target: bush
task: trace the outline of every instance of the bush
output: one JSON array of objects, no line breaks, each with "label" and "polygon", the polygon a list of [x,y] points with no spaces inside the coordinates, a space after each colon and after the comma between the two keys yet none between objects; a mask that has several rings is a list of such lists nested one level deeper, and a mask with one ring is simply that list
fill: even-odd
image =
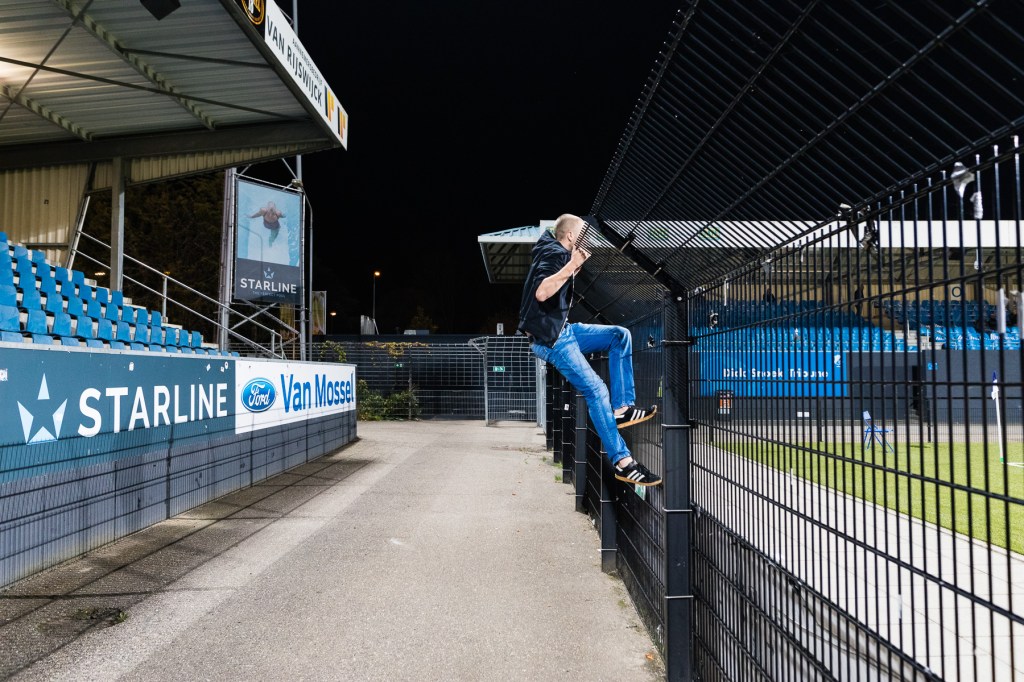
[{"label": "bush", "polygon": [[420,408],[418,400],[413,390],[397,392],[385,397],[370,388],[365,380],[357,380],[357,419],[364,421],[397,420],[417,419],[420,414]]}]

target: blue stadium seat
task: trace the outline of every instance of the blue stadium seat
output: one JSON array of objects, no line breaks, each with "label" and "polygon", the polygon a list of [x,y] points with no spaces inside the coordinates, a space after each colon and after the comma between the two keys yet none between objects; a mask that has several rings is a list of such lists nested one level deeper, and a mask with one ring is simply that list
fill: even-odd
[{"label": "blue stadium seat", "polygon": [[134,323],[137,325],[148,325],[150,322],[150,317],[146,309],[133,306],[131,308],[134,312],[135,316]]},{"label": "blue stadium seat", "polygon": [[80,316],[85,314],[85,311],[82,300],[76,296],[72,296],[67,299],[67,307],[66,312],[72,315],[76,315]]},{"label": "blue stadium seat", "polygon": [[165,345],[165,330],[160,327],[150,327],[150,343],[161,346]]},{"label": "blue stadium seat", "polygon": [[93,326],[94,322],[91,318],[82,316],[72,316],[74,334],[77,338],[89,340],[94,338]]},{"label": "blue stadium seat", "polygon": [[165,335],[165,345],[170,346],[177,346],[180,329],[173,327],[164,327]]},{"label": "blue stadium seat", "polygon": [[71,282],[79,287],[85,287],[85,278],[84,273],[78,270],[73,270],[70,272]]},{"label": "blue stadium seat", "polygon": [[106,347],[103,341],[96,339],[86,339],[85,342],[86,346],[90,348],[99,348],[101,349]]},{"label": "blue stadium seat", "polygon": [[123,294],[121,290],[112,290],[109,292],[110,298],[110,302],[119,306],[124,306]]},{"label": "blue stadium seat", "polygon": [[194,348],[202,347],[202,336],[200,332],[196,331],[192,331],[190,340],[189,345]]},{"label": "blue stadium seat", "polygon": [[31,260],[36,263],[41,264],[45,264],[46,260],[45,253],[39,250],[30,251]]},{"label": "blue stadium seat", "polygon": [[27,311],[27,319],[24,331],[30,334],[37,335],[44,335],[48,334],[47,315],[42,309],[32,309]]},{"label": "blue stadium seat", "polygon": [[53,277],[62,287],[71,283],[70,274],[67,268],[57,266],[53,270]]},{"label": "blue stadium seat", "polygon": [[24,338],[21,334],[17,332],[7,331],[0,331],[0,341],[11,343],[20,343],[24,342]]},{"label": "blue stadium seat", "polygon": [[147,351],[148,349],[146,345],[142,343],[138,342],[133,342],[129,344],[129,348],[134,351]]},{"label": "blue stadium seat", "polygon": [[28,249],[21,245],[14,245],[14,258],[28,258]]},{"label": "blue stadium seat", "polygon": [[32,343],[42,345],[53,345],[54,341],[53,337],[45,334],[31,334]]},{"label": "blue stadium seat", "polygon": [[110,294],[109,289],[103,287],[96,287],[94,290],[94,299],[104,304],[108,304],[110,301]]},{"label": "blue stadium seat", "polygon": [[39,292],[34,287],[32,288],[22,290],[21,300],[19,305],[22,309],[29,310],[35,309],[42,310],[42,300]]},{"label": "blue stadium seat", "polygon": [[78,287],[78,296],[85,302],[96,300],[96,290],[92,287],[83,283]]},{"label": "blue stadium seat", "polygon": [[17,307],[18,302],[17,299],[17,289],[11,284],[0,284],[0,305],[4,305]]},{"label": "blue stadium seat", "polygon": [[47,294],[47,300],[44,308],[47,312],[56,313],[65,311],[65,302],[61,294],[54,292]]},{"label": "blue stadium seat", "polygon": [[95,335],[97,339],[109,342],[114,340],[113,329],[111,321],[106,319],[99,319]]},{"label": "blue stadium seat", "polygon": [[109,303],[106,306],[105,312],[103,316],[104,318],[115,322],[121,320],[121,308],[115,304]]},{"label": "blue stadium seat", "polygon": [[136,324],[133,340],[137,342],[146,344],[150,343],[150,328],[144,324]]},{"label": "blue stadium seat", "polygon": [[110,341],[109,347],[113,350],[127,350],[128,346],[124,343],[116,340]]},{"label": "blue stadium seat", "polygon": [[18,257],[16,260],[16,271],[23,280],[31,280],[34,276],[34,263],[26,257]]},{"label": "blue stadium seat", "polygon": [[115,340],[128,343],[132,341],[132,335],[133,327],[129,323],[121,321],[116,321],[116,331]]},{"label": "blue stadium seat", "polygon": [[104,313],[102,304],[95,300],[89,300],[85,303],[87,304],[86,313],[89,317],[96,319],[104,318]]},{"label": "blue stadium seat", "polygon": [[20,325],[20,315],[18,309],[14,306],[4,304],[0,304],[0,330],[8,332],[18,332],[20,337],[21,326]]},{"label": "blue stadium seat", "polygon": [[151,326],[156,327],[162,327],[163,323],[162,314],[158,311],[152,311],[150,314],[150,322]]},{"label": "blue stadium seat", "polygon": [[71,316],[64,312],[54,312],[53,325],[50,331],[54,336],[68,337],[72,336],[71,321]]},{"label": "blue stadium seat", "polygon": [[76,347],[81,346],[81,342],[78,338],[63,336],[60,339],[61,345],[65,346]]},{"label": "blue stadium seat", "polygon": [[5,265],[0,258],[0,285],[14,285],[14,273],[13,268],[8,265]]}]

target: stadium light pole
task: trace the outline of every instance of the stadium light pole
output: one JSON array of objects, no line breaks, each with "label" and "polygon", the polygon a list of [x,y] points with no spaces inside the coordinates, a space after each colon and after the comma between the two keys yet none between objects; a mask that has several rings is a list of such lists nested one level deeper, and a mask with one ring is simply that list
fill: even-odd
[{"label": "stadium light pole", "polygon": [[373,286],[372,305],[372,309],[371,313],[374,324],[375,333],[379,334],[379,331],[376,320],[375,307],[375,295],[376,281],[380,276],[381,272],[375,270],[373,273]]}]

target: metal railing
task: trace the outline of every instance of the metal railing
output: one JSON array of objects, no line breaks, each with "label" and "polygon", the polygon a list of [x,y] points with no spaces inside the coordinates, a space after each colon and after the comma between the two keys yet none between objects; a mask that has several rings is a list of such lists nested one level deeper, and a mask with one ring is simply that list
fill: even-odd
[{"label": "metal railing", "polygon": [[[168,304],[192,326],[197,321],[208,330],[225,330],[231,341],[227,349],[261,357],[283,358],[288,345],[298,338],[298,332],[270,313],[264,308],[251,315],[247,315],[184,283],[126,254],[123,258],[128,266],[136,268],[140,274],[134,277],[125,272],[124,281],[132,286],[128,293],[138,296],[140,292],[148,293],[160,302],[162,316],[167,323]],[[199,311],[196,306],[181,302],[168,294],[171,287],[209,306],[214,312],[212,317]],[[107,268],[107,264],[79,248],[77,239],[70,252],[68,262],[73,264],[76,257],[81,258],[100,268]],[[252,338],[255,334],[243,334],[236,330],[244,324],[252,325],[251,331],[265,332],[268,342],[261,343]],[[84,232],[80,232],[78,236],[109,252],[110,245]],[[141,280],[144,275],[150,275],[160,286],[159,290]],[[224,311],[228,314],[229,323],[234,322],[231,326],[225,326],[219,320]]]}]

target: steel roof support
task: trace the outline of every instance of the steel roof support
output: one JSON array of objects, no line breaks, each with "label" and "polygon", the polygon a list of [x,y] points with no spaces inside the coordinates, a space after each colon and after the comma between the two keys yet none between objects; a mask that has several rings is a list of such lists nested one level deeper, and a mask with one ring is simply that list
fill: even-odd
[{"label": "steel roof support", "polygon": [[83,140],[88,141],[92,139],[92,133],[40,103],[7,85],[0,85],[0,95],[27,109],[42,118],[58,126]]},{"label": "steel roof support", "polygon": [[158,88],[162,92],[175,100],[207,128],[212,130],[215,126],[213,119],[196,105],[192,99],[181,93],[151,66],[129,50],[113,35],[88,15],[79,11],[72,0],[53,0],[53,2],[65,10],[73,18],[77,17],[77,21],[92,35]]}]

